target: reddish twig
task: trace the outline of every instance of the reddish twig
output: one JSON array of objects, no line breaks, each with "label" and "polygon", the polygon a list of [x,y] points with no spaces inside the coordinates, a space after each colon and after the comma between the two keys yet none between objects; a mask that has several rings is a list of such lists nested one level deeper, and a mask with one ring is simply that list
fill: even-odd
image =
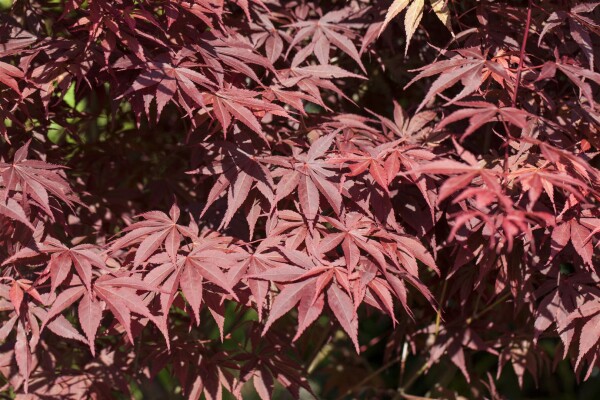
[{"label": "reddish twig", "polygon": [[[515,87],[512,98],[512,107],[516,107],[518,91],[520,84],[523,67],[523,63],[529,31],[531,24],[531,18],[533,1],[529,0],[525,27],[519,57],[519,63],[517,69]],[[507,180],[509,155],[509,143],[511,139],[511,134],[505,122],[504,123],[506,134],[506,141],[504,144],[504,172],[505,184]]]},{"label": "reddish twig", "polygon": [[531,23],[532,5],[532,0],[529,0],[525,29],[520,51],[518,68],[517,69],[516,83],[515,88],[512,99],[512,107],[516,107],[517,96],[521,78],[523,63],[528,36],[529,31]]}]

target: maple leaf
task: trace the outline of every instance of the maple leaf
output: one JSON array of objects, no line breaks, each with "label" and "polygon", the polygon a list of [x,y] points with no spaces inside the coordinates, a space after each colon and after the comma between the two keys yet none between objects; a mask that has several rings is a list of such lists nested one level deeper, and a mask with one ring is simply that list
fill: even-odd
[{"label": "maple leaf", "polygon": [[567,193],[572,194],[581,198],[581,193],[586,193],[589,189],[588,184],[577,178],[550,168],[546,166],[531,166],[521,168],[510,172],[509,176],[515,182],[519,182],[527,192],[532,206],[536,203],[543,190],[550,200],[554,208],[556,208],[555,201],[555,188],[563,189]]},{"label": "maple leaf", "polygon": [[280,58],[283,53],[284,47],[284,39],[289,42],[290,40],[288,35],[284,32],[278,30],[268,16],[259,13],[258,20],[251,25],[256,27],[258,31],[252,34],[252,39],[256,47],[259,48],[264,45],[265,51],[268,59],[273,63],[274,63]]},{"label": "maple leaf", "polygon": [[[388,9],[383,23],[379,31],[379,36],[383,32],[391,20],[397,16],[401,12],[408,7],[404,21],[406,36],[407,36],[405,50],[405,54],[406,54],[411,40],[422,18],[425,0],[394,0]],[[443,0],[430,0],[431,5],[436,15],[446,27],[450,29],[449,11],[446,2]]]},{"label": "maple leaf", "polygon": [[236,257],[236,255],[234,254],[212,249],[209,247],[206,248],[200,247],[195,249],[186,256],[185,264],[187,268],[192,268],[197,269],[199,273],[203,278],[228,292],[236,300],[237,296],[232,290],[229,280],[220,267],[221,263],[228,258]]},{"label": "maple leaf", "polygon": [[313,235],[315,229],[319,229],[323,228],[323,224],[317,223],[312,228],[307,225],[306,221],[302,215],[292,210],[274,210],[270,218],[269,236],[277,237],[281,236],[285,244],[285,248],[297,249],[303,245],[310,247],[314,239]]},{"label": "maple leaf", "polygon": [[294,160],[292,172],[285,175],[280,179],[275,190],[276,202],[290,194],[296,188],[298,188],[298,198],[304,214],[307,219],[313,224],[320,207],[320,194],[323,195],[336,214],[340,214],[342,205],[342,197],[339,190],[328,178],[333,177],[333,172],[329,169],[332,166],[325,160],[321,159],[331,146],[335,138],[332,134],[317,139],[306,153],[296,155]]},{"label": "maple leaf", "polygon": [[[390,183],[399,171],[400,166],[392,165],[395,160],[391,159],[392,163],[387,163],[383,160],[389,151],[388,149],[394,147],[395,143],[386,143],[374,148],[368,148],[360,154],[354,154],[338,159],[332,159],[331,163],[346,163],[351,172],[346,176],[357,176],[368,170],[370,175],[379,186],[387,192]],[[390,168],[385,168],[387,166]]]},{"label": "maple leaf", "polygon": [[565,346],[565,349],[568,349],[575,335],[575,327],[567,328],[569,315],[577,308],[577,298],[580,287],[581,286],[587,290],[593,290],[593,283],[588,281],[585,276],[580,273],[571,276],[561,277],[561,284],[557,286],[557,281],[548,280],[536,291],[537,295],[541,300],[538,308],[536,312],[536,317],[534,325],[535,331],[535,341],[545,331],[555,324],[561,340]]},{"label": "maple leaf", "polygon": [[[566,352],[579,334],[579,350],[576,362],[579,366],[591,348],[596,345],[595,334],[598,328],[598,304],[596,300],[600,294],[597,288],[597,283],[581,272],[565,277],[560,285],[548,283],[545,288],[540,288],[538,291],[547,290],[549,285],[552,289],[542,301],[535,328],[540,332],[545,330],[554,323],[562,341]],[[590,297],[590,301],[582,304],[577,300],[579,293],[585,293]],[[584,319],[587,320],[580,331],[574,326],[574,322],[578,322]],[[548,321],[548,314],[554,316],[553,320]]]},{"label": "maple leaf", "polygon": [[333,79],[355,78],[360,79],[366,79],[365,77],[348,71],[336,65],[311,65],[303,67],[293,66],[287,70],[280,71],[280,82],[285,87],[290,87],[297,86],[308,98],[307,100],[315,103],[328,110],[329,107],[322,99],[321,89],[329,90],[346,99],[352,101],[341,89],[332,82]]},{"label": "maple leaf", "polygon": [[[30,142],[29,141],[15,152],[12,163],[0,162],[0,172],[1,182],[6,190],[0,193],[4,198],[0,200],[6,200],[12,190],[22,193],[22,202],[32,198],[34,204],[41,208],[52,218],[54,214],[50,204],[50,195],[62,201],[71,207],[80,200],[72,192],[68,183],[60,171],[63,167],[36,160],[27,159]],[[19,216],[19,221],[24,222],[19,209],[12,202],[8,202],[2,207],[3,213],[11,213],[13,218]]]},{"label": "maple leaf", "polygon": [[135,313],[142,316],[155,323],[164,336],[167,343],[169,343],[168,335],[165,328],[158,321],[148,308],[142,296],[138,295],[137,291],[141,289],[151,291],[155,289],[140,279],[126,276],[122,277],[112,277],[105,275],[96,280],[94,284],[94,292],[106,305],[124,329],[131,343],[133,343],[133,336],[131,328],[131,314]]},{"label": "maple leaf", "polygon": [[264,100],[255,98],[259,95],[259,92],[233,88],[219,90],[213,94],[204,94],[203,99],[204,104],[213,106],[213,113],[221,125],[225,133],[231,124],[232,118],[236,119],[256,133],[262,138],[266,140],[265,134],[262,129],[260,123],[252,109],[262,114],[266,113],[270,113],[294,120],[282,107]]},{"label": "maple leaf", "polygon": [[70,274],[73,267],[84,285],[90,291],[93,274],[93,267],[100,270],[107,270],[104,258],[100,255],[96,246],[83,244],[69,248],[54,238],[48,237],[43,242],[36,243],[34,248],[25,247],[15,254],[3,262],[3,266],[12,263],[16,263],[24,259],[35,257],[39,255],[50,255],[50,259],[42,275],[49,276],[51,281],[51,290],[53,291],[67,279]]},{"label": "maple leaf", "polygon": [[580,67],[580,66],[557,62],[556,65],[557,69],[564,73],[581,91],[581,92],[587,99],[591,107],[594,108],[594,98],[591,86],[584,79],[588,79],[598,85],[600,85],[600,74]]},{"label": "maple leaf", "polygon": [[20,79],[24,77],[23,72],[19,69],[10,64],[0,61],[0,83],[4,84],[17,93],[21,96],[21,92],[18,85],[16,78]]},{"label": "maple leaf", "polygon": [[138,216],[144,220],[131,224],[122,231],[126,234],[111,244],[109,251],[113,252],[130,246],[135,244],[139,244],[135,253],[134,266],[138,266],[146,260],[163,245],[172,262],[176,264],[177,253],[180,247],[183,235],[193,239],[195,236],[187,227],[177,224],[180,214],[180,208],[175,204],[173,204],[168,215],[159,211],[150,211]]},{"label": "maple leaf", "polygon": [[[213,89],[216,87],[215,83],[200,73],[184,66],[185,62],[178,65],[172,65],[166,57],[145,64],[146,68],[137,77],[131,86],[123,95],[124,97],[136,92],[142,92],[146,114],[150,116],[150,104],[153,99],[157,107],[156,118],[157,122],[164,107],[168,102],[172,101],[176,94],[182,97],[182,101],[176,104],[183,104],[185,108],[190,111],[195,108],[204,106],[203,95],[196,85],[204,89]],[[126,65],[119,65],[123,68]]]},{"label": "maple leaf", "polygon": [[[269,60],[256,52],[251,42],[246,38],[240,35],[232,34],[223,35],[216,32],[216,36],[211,36],[202,41],[199,45],[195,44],[191,46],[198,54],[204,62],[204,64],[211,66],[207,70],[210,74],[214,76],[219,87],[223,87],[225,83],[225,72],[229,69],[245,76],[249,78],[260,85],[263,83],[255,71],[251,66],[255,65],[275,72],[273,65]],[[232,82],[227,79],[227,83]]]},{"label": "maple leaf", "polygon": [[[250,275],[254,275],[265,274],[269,271],[285,265],[286,259],[278,252],[272,250],[277,247],[280,242],[280,237],[274,236],[260,241],[260,243],[251,252],[245,253],[240,257],[239,263],[228,271],[228,277],[231,282],[237,282],[243,277]],[[248,279],[247,282],[257,307],[259,320],[262,320],[263,308],[269,293],[269,284],[267,280]]]},{"label": "maple leaf", "polygon": [[[458,191],[462,191],[458,199],[475,195],[478,199],[478,205],[483,206],[490,203],[494,197],[503,198],[502,189],[498,180],[499,171],[493,169],[485,168],[484,162],[479,162],[472,156],[466,159],[470,164],[465,164],[452,160],[442,160],[432,161],[408,172],[413,173],[424,173],[433,174],[456,175],[448,179],[440,186],[437,201],[438,204],[450,196]],[[471,190],[468,188],[476,179],[481,179],[481,181],[486,187],[483,191],[479,190]]]},{"label": "maple leaf", "polygon": [[[375,114],[376,117],[381,121],[384,132],[387,128],[396,135],[412,144],[416,143],[418,139],[425,137],[432,129],[425,126],[434,120],[438,115],[432,111],[425,111],[417,113],[410,118],[400,104],[394,101],[393,121],[383,116]],[[422,151],[424,149],[418,149]]]},{"label": "maple leaf", "polygon": [[485,76],[491,76],[490,72],[502,78],[507,81],[511,82],[512,78],[507,71],[506,67],[496,60],[488,60],[487,55],[482,53],[480,49],[476,48],[465,48],[456,50],[447,54],[451,59],[439,61],[415,70],[420,72],[405,87],[405,88],[411,85],[418,80],[435,75],[440,75],[432,84],[428,92],[418,107],[417,112],[430,102],[434,97],[459,82],[463,83],[463,89],[455,97],[448,101],[445,105],[453,104],[477,91],[481,86]]},{"label": "maple leaf", "polygon": [[[271,172],[263,165],[259,161],[252,152],[250,143],[246,143],[242,146],[234,146],[224,141],[218,150],[223,152],[217,156],[215,160],[210,166],[202,168],[199,172],[206,174],[212,174],[218,171],[222,173],[209,192],[206,203],[199,217],[203,217],[207,211],[223,193],[227,193],[228,208],[221,222],[221,227],[228,226],[237,210],[245,203],[254,188],[271,204],[274,200],[273,187],[275,186]],[[248,224],[251,229],[254,224],[249,215]]]},{"label": "maple leaf", "polygon": [[598,26],[588,17],[582,14],[593,12],[599,3],[587,3],[573,6],[569,11],[556,11],[551,13],[546,21],[538,39],[538,46],[540,46],[545,36],[552,30],[568,21],[569,25],[569,31],[573,39],[578,45],[589,62],[590,70],[593,70],[594,60],[594,53],[591,36],[587,28],[589,27],[593,31],[598,30]]},{"label": "maple leaf", "polygon": [[570,241],[574,250],[589,267],[593,266],[593,260],[594,248],[593,244],[589,239],[591,232],[580,220],[574,218],[558,225],[552,232],[552,258],[554,258]]},{"label": "maple leaf", "polygon": [[346,262],[346,266],[351,274],[358,264],[361,250],[367,252],[379,264],[381,268],[385,269],[387,265],[381,246],[375,241],[368,237],[373,235],[376,229],[374,223],[358,213],[351,212],[344,215],[342,222],[328,216],[323,218],[342,233],[335,234],[329,234],[322,239],[319,244],[319,250],[324,253],[332,249],[341,244]]},{"label": "maple leaf", "polygon": [[335,46],[351,57],[360,67],[365,72],[365,68],[360,59],[360,55],[352,42],[348,37],[351,30],[349,24],[345,24],[341,22],[349,16],[348,9],[336,10],[323,15],[320,19],[296,22],[287,26],[297,29],[297,30],[289,46],[288,52],[298,44],[310,37],[311,41],[306,47],[298,51],[292,62],[293,67],[299,65],[313,52],[322,65],[329,65],[330,58],[329,54],[331,45]]},{"label": "maple leaf", "polygon": [[485,344],[474,329],[468,328],[463,332],[456,332],[451,329],[445,330],[436,338],[436,342],[432,347],[431,353],[428,361],[428,365],[432,365],[438,362],[445,353],[452,362],[461,372],[469,383],[471,374],[467,370],[465,349],[477,351],[485,351],[493,355],[497,355],[496,351]]},{"label": "maple leaf", "polygon": [[[15,200],[7,197],[5,205],[0,202],[0,214],[1,214],[11,219],[19,222],[27,226],[30,230],[35,230],[35,227],[31,223],[27,217],[23,209]],[[0,192],[0,198],[2,195]]]},{"label": "maple leaf", "polygon": [[[162,324],[166,325],[169,310],[173,303],[177,294],[177,289],[181,290],[191,308],[196,324],[200,324],[200,307],[206,302],[219,325],[220,330],[223,335],[223,319],[218,313],[223,304],[211,300],[216,287],[220,288],[236,300],[237,296],[232,289],[239,279],[232,273],[227,273],[221,269],[223,264],[227,265],[231,271],[237,271],[243,259],[243,253],[234,249],[227,249],[227,244],[220,238],[213,240],[195,236],[192,251],[186,249],[185,254],[178,254],[177,260],[174,264],[166,252],[159,253],[149,258],[148,263],[156,265],[143,279],[151,287],[157,286],[161,291],[159,295],[162,313]],[[208,290],[204,289],[208,283]]]},{"label": "maple leaf", "polygon": [[436,129],[441,129],[450,124],[463,119],[469,118],[469,127],[461,134],[461,141],[485,124],[497,120],[503,121],[507,123],[518,127],[522,129],[526,128],[528,119],[533,116],[526,111],[512,107],[499,107],[493,104],[485,102],[460,102],[459,105],[470,106],[470,108],[464,108],[456,111],[441,120]]},{"label": "maple leaf", "polygon": [[[347,272],[340,268],[340,262],[331,263],[311,257],[300,251],[279,247],[280,251],[296,266],[284,265],[248,277],[252,279],[261,279],[286,283],[274,300],[269,313],[269,317],[264,326],[263,333],[267,331],[271,325],[299,303],[302,311],[299,315],[299,325],[295,338],[297,339],[306,328],[315,321],[323,308],[323,297],[326,287],[330,306],[336,317],[355,345],[357,352],[360,352],[357,340],[357,323],[355,309],[348,293],[344,293],[337,285],[341,285],[347,292],[349,289]],[[330,287],[336,285],[336,290]]]}]

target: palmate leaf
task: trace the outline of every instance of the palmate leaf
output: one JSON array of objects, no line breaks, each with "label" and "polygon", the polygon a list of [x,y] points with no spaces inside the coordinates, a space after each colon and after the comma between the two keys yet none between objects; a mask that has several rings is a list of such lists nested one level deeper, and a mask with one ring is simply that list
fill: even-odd
[{"label": "palmate leaf", "polygon": [[[168,333],[165,326],[150,312],[144,300],[143,296],[137,294],[138,290],[142,290],[150,292],[156,291],[158,288],[152,286],[137,277],[112,277],[105,275],[95,281],[94,288],[94,292],[98,298],[103,301],[124,329],[130,341],[133,343],[133,335],[131,327],[132,318],[131,320],[132,312],[146,318],[157,326],[163,335],[167,345],[170,343]],[[91,317],[97,318],[97,314]],[[93,329],[93,326],[88,329]]]},{"label": "palmate leaf", "polygon": [[575,43],[577,43],[585,56],[589,62],[590,70],[593,70],[594,60],[594,52],[592,42],[592,38],[589,31],[586,27],[590,27],[597,32],[599,28],[597,24],[592,21],[593,20],[583,14],[592,13],[599,3],[592,2],[573,6],[568,12],[562,10],[551,13],[545,22],[542,31],[539,36],[538,45],[540,45],[546,35],[554,29],[568,21],[569,30]]},{"label": "palmate leaf", "polygon": [[405,88],[411,85],[418,80],[435,75],[440,75],[432,84],[427,94],[419,105],[417,111],[420,110],[439,94],[459,82],[463,84],[463,89],[456,96],[446,103],[446,105],[453,104],[477,91],[483,83],[484,77],[494,76],[509,82],[513,82],[513,79],[507,70],[507,66],[498,59],[487,60],[487,55],[482,53],[480,49],[476,48],[467,48],[463,49],[458,49],[448,55],[455,54],[455,56],[447,60],[438,61],[429,65],[416,69],[420,73],[408,83]]},{"label": "palmate leaf", "polygon": [[297,29],[292,41],[289,46],[290,51],[296,45],[310,37],[311,41],[305,48],[297,52],[296,56],[292,62],[292,66],[296,66],[303,62],[311,53],[314,53],[321,65],[330,65],[330,46],[335,46],[351,57],[360,67],[365,72],[365,68],[360,60],[360,56],[355,46],[349,38],[350,24],[346,27],[342,21],[350,14],[345,11],[335,11],[326,14],[317,20],[313,20],[297,22],[289,25],[291,27]]},{"label": "palmate leaf", "polygon": [[[11,193],[17,191],[21,193],[24,201],[31,199],[33,204],[40,208],[53,219],[54,213],[50,203],[50,196],[62,201],[72,208],[79,200],[73,193],[61,170],[65,167],[27,158],[31,141],[28,141],[15,152],[12,163],[0,162],[0,182],[5,190],[0,193],[5,201]],[[4,210],[3,214],[10,213],[13,219],[19,217],[20,222],[25,223],[19,210],[10,199],[0,210]]]},{"label": "palmate leaf", "polygon": [[217,91],[214,95],[204,94],[203,103],[208,105],[212,104],[215,117],[219,122],[226,133],[233,119],[237,120],[252,130],[265,140],[265,134],[262,129],[259,121],[254,112],[265,113],[270,113],[294,120],[282,107],[267,101],[255,98],[260,94],[259,92],[230,88]]},{"label": "palmate leaf", "polygon": [[[273,189],[274,183],[271,171],[262,164],[254,155],[250,146],[236,147],[224,141],[219,149],[220,154],[211,164],[198,172],[205,174],[211,174],[215,171],[222,172],[210,190],[205,204],[199,217],[203,217],[210,208],[223,194],[227,194],[228,208],[221,222],[221,227],[228,227],[236,212],[247,202],[250,195],[254,192],[260,193],[260,198],[273,205],[274,198]],[[250,229],[257,222],[249,216],[247,219]]]},{"label": "palmate leaf", "polygon": [[487,123],[499,120],[522,129],[526,128],[528,119],[533,116],[526,111],[521,109],[517,109],[513,107],[498,107],[493,104],[482,102],[460,102],[459,105],[470,107],[458,110],[441,120],[435,129],[441,129],[450,124],[468,118],[469,120],[469,127],[461,134],[461,140],[472,134],[483,125]]},{"label": "palmate leaf", "polygon": [[549,167],[543,167],[532,166],[523,168],[517,168],[508,175],[516,182],[519,182],[528,192],[528,196],[533,206],[538,200],[542,192],[546,193],[552,204],[553,208],[556,208],[555,199],[555,190],[560,189],[566,193],[571,194],[577,197],[580,197],[590,190],[589,186],[583,181],[574,176],[572,176]]},{"label": "palmate leaf", "polygon": [[569,242],[572,244],[574,250],[581,258],[585,264],[591,267],[593,264],[594,244],[589,240],[592,231],[582,223],[582,220],[572,219],[559,224],[552,233],[552,256],[553,258],[564,249]]},{"label": "palmate leaf", "polygon": [[291,193],[297,188],[299,201],[305,216],[310,222],[314,221],[320,208],[324,208],[320,203],[320,195],[322,195],[337,214],[341,213],[342,200],[342,196],[339,189],[327,178],[334,174],[330,171],[331,165],[323,158],[335,139],[333,135],[329,135],[317,139],[311,146],[307,153],[296,155],[293,170],[283,176],[277,185],[275,192],[276,200],[283,199]]},{"label": "palmate leaf", "polygon": [[242,277],[230,273],[243,268],[244,253],[240,250],[228,249],[227,242],[218,237],[214,240],[194,236],[194,248],[182,250],[178,255],[175,264],[170,260],[170,256],[165,252],[157,253],[146,262],[154,267],[144,278],[144,282],[150,287],[157,287],[158,297],[162,314],[157,319],[163,328],[167,324],[168,312],[175,301],[180,288],[191,310],[191,314],[196,325],[200,324],[200,310],[203,305],[207,307],[219,325],[220,330],[223,335],[224,307],[222,302],[225,298],[239,300],[233,288]]},{"label": "palmate leaf", "polygon": [[[405,54],[407,53],[410,42],[422,18],[425,0],[394,0],[388,9],[383,23],[379,31],[379,36],[383,32],[389,23],[401,12],[408,7],[404,21],[405,31],[407,36],[405,50]],[[430,0],[433,9],[436,15],[445,26],[451,30],[450,21],[450,14],[445,0]]]},{"label": "palmate leaf", "polygon": [[202,89],[215,88],[216,84],[203,75],[191,69],[180,66],[174,66],[167,62],[162,60],[148,63],[146,70],[140,73],[129,89],[123,94],[126,96],[139,91],[147,92],[151,91],[155,93],[155,96],[144,96],[144,101],[146,114],[150,116],[150,102],[154,99],[157,108],[156,117],[157,121],[160,116],[164,107],[168,102],[173,101],[173,97],[177,94],[186,99],[176,104],[184,104],[188,109],[192,109],[204,106],[202,98],[202,93],[197,86]]},{"label": "palmate leaf", "polygon": [[439,191],[439,195],[437,199],[438,204],[450,196],[458,191],[462,191],[462,196],[469,196],[476,193],[470,193],[468,187],[472,184],[473,180],[479,177],[485,185],[488,192],[494,196],[501,197],[502,193],[500,184],[498,180],[499,171],[485,168],[481,163],[476,163],[474,159],[470,165],[461,163],[453,160],[435,160],[408,172],[413,173],[442,174],[447,175],[456,175],[451,178],[445,180]]},{"label": "palmate leaf", "polygon": [[23,72],[15,66],[2,62],[0,62],[0,83],[4,84],[14,91],[20,95],[21,93],[16,78],[18,79],[23,78]]},{"label": "palmate leaf", "polygon": [[30,229],[35,230],[34,226],[31,223],[27,217],[22,207],[13,199],[7,198],[5,204],[0,203],[0,214],[13,220],[22,223]]},{"label": "palmate leaf", "polygon": [[251,274],[247,277],[251,280],[265,280],[285,283],[284,287],[275,299],[269,312],[269,317],[263,330],[263,335],[276,320],[280,318],[299,303],[299,324],[294,340],[298,339],[307,327],[314,322],[321,313],[323,309],[324,290],[332,281],[335,271],[332,266],[318,267],[318,260],[309,257],[299,251],[280,247],[280,251],[296,266],[282,264],[273,266],[266,270],[257,274]]},{"label": "palmate leaf", "polygon": [[[43,310],[35,312],[42,321],[41,329],[47,328],[63,337],[80,340],[88,344],[92,353],[95,354],[95,338],[102,319],[103,310],[107,309],[111,311],[125,330],[129,338],[133,340],[131,328],[131,312],[135,313],[156,323],[168,340],[167,333],[150,312],[144,304],[143,298],[135,293],[139,290],[149,291],[151,292],[159,289],[133,276],[110,277],[105,275],[95,281],[92,290],[88,291],[77,278],[71,281],[72,286],[61,292],[53,302],[47,313]],[[86,336],[85,338],[79,334],[65,318],[62,314],[78,302],[77,313],[79,323]]]},{"label": "palmate leaf", "polygon": [[196,236],[185,226],[177,224],[180,214],[180,209],[175,203],[171,208],[168,215],[158,211],[152,211],[139,215],[145,220],[134,223],[123,230],[126,234],[111,244],[110,251],[116,251],[135,244],[139,244],[135,253],[134,264],[136,266],[144,262],[163,245],[173,263],[176,263],[176,256],[180,246],[183,235],[193,239]]},{"label": "palmate leaf", "polygon": [[104,271],[107,267],[104,259],[101,255],[97,246],[81,244],[70,248],[53,238],[47,237],[45,241],[40,243],[36,243],[33,248],[25,247],[11,257],[5,260],[3,265],[14,263],[42,255],[50,256],[50,259],[45,270],[43,271],[43,275],[49,276],[51,283],[51,290],[53,291],[65,281],[74,269],[79,278],[88,290],[91,290],[91,283],[95,269]]},{"label": "palmate leaf", "polygon": [[268,15],[259,14],[258,19],[255,23],[258,31],[252,35],[252,39],[258,48],[264,45],[267,57],[273,64],[282,56],[284,48],[284,36],[287,40],[287,35],[278,31],[272,21],[270,20]]},{"label": "palmate leaf", "polygon": [[571,65],[560,63],[556,63],[556,67],[562,72],[576,85],[593,109],[595,103],[591,86],[585,81],[588,80],[599,86],[600,84],[600,74],[580,67],[575,65]]}]

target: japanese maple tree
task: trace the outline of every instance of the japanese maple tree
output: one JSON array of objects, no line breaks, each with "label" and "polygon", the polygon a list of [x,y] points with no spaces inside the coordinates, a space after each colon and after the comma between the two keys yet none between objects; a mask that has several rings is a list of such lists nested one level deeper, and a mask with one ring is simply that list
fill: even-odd
[{"label": "japanese maple tree", "polygon": [[[578,379],[587,380],[600,362],[600,3],[571,1],[336,0],[17,0],[3,3],[0,19],[0,379],[3,393],[13,398],[122,398],[149,395],[158,386],[165,397],[206,398],[412,398],[417,381],[428,378],[437,383],[418,394],[443,398],[503,398],[500,376],[511,368],[521,387],[565,363]],[[379,376],[393,370],[394,379]]]}]

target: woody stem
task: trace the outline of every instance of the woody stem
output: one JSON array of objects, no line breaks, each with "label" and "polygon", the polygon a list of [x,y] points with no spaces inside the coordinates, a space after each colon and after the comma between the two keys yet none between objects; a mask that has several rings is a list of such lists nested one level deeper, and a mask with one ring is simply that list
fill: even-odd
[{"label": "woody stem", "polygon": [[512,98],[512,107],[516,106],[518,92],[520,84],[522,71],[523,67],[523,63],[526,47],[529,31],[531,23],[532,5],[532,0],[529,0],[527,14],[526,23],[522,42],[520,51],[518,69],[517,67],[517,72],[515,88]]}]

